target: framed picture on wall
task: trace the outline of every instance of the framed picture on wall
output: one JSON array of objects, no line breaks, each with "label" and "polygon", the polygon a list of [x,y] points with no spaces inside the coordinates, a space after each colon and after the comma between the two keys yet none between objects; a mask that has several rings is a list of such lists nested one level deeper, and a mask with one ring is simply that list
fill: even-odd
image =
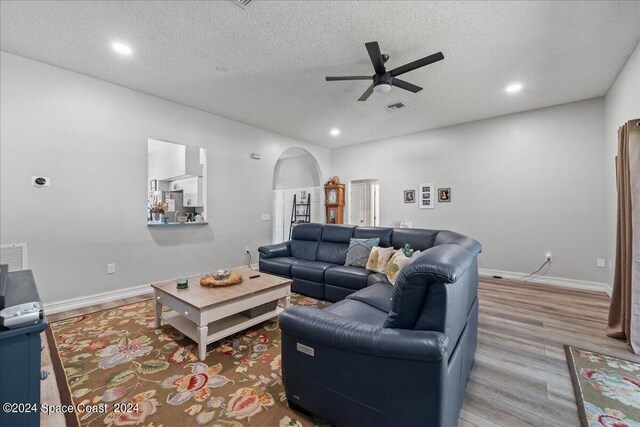
[{"label": "framed picture on wall", "polygon": [[434,209],[434,197],[432,197],[432,193],[434,190],[434,183],[428,183],[426,184],[419,184],[419,192],[420,200],[419,207],[422,209]]},{"label": "framed picture on wall", "polygon": [[155,192],[153,191],[157,191],[158,186],[157,185],[157,179],[155,179],[150,181],[150,191]]},{"label": "framed picture on wall", "polygon": [[404,203],[415,203],[415,190],[404,190]]},{"label": "framed picture on wall", "polygon": [[444,203],[452,201],[451,200],[451,188],[438,188],[438,202]]}]

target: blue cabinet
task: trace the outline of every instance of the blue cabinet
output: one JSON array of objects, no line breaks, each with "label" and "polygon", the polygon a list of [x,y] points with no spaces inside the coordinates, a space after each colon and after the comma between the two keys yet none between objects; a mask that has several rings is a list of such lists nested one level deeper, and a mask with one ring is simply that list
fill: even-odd
[{"label": "blue cabinet", "polygon": [[[40,333],[48,327],[46,316],[41,323],[10,329],[0,327],[0,401],[4,407],[6,403],[15,403],[19,409],[28,409],[27,411],[7,412],[0,408],[0,426],[15,426],[34,427],[40,425],[40,413],[38,409],[40,400],[41,342]],[[32,301],[40,301],[37,288],[31,270],[9,273],[5,298],[5,307]]]}]

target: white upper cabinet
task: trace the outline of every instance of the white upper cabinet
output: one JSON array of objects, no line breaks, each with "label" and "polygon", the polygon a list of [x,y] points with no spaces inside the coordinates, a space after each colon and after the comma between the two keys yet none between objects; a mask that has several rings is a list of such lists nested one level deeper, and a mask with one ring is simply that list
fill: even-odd
[{"label": "white upper cabinet", "polygon": [[183,191],[183,207],[203,207],[203,177],[191,177],[177,180],[170,182],[170,191]]}]

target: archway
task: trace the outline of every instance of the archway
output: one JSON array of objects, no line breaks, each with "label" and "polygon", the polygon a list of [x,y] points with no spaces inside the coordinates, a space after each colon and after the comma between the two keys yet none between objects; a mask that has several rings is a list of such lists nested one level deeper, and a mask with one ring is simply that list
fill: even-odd
[{"label": "archway", "polygon": [[324,216],[322,208],[323,195],[322,186],[322,176],[318,162],[310,152],[300,147],[293,147],[284,151],[279,157],[274,168],[273,183],[273,242],[276,243],[288,240],[293,206],[294,194],[298,203],[303,199],[310,198],[310,210],[311,222],[324,222]]}]

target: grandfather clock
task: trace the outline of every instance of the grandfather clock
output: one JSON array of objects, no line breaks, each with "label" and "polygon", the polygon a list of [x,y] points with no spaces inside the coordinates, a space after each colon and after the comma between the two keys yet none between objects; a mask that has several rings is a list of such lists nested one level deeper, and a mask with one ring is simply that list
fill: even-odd
[{"label": "grandfather clock", "polygon": [[326,222],[329,224],[343,224],[344,220],[343,216],[345,201],[345,185],[340,183],[339,177],[333,177],[330,181],[325,184],[325,196],[326,218]]}]

